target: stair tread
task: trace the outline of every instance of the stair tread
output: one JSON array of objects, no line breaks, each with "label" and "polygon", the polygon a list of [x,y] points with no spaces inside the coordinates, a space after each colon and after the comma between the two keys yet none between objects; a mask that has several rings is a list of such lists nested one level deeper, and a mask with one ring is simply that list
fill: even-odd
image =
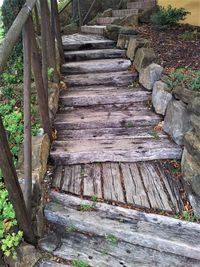
[{"label": "stair tread", "polygon": [[[135,262],[134,266],[152,266],[152,259],[150,255],[154,254],[154,263],[157,262],[156,266],[163,266],[164,259],[167,267],[174,266],[187,266],[187,262],[194,266],[198,266],[200,258],[200,241],[199,237],[200,231],[200,225],[181,221],[176,219],[154,214],[149,214],[101,203],[96,203],[60,193],[53,192],[51,195],[53,202],[48,204],[45,210],[46,219],[50,222],[56,224],[56,228],[61,237],[61,245],[54,251],[56,255],[66,259],[72,255],[80,253],[81,256],[86,255],[88,261],[91,266],[99,267],[110,266],[121,266],[119,262],[124,262],[125,266],[131,267]],[[81,205],[90,205],[95,210],[82,212],[78,210]],[[73,233],[67,234],[66,228],[72,224],[75,230]],[[40,242],[40,247],[46,247],[46,240]],[[103,247],[107,250],[108,254],[102,255]],[[135,252],[128,254],[127,250]],[[90,257],[92,251],[95,257]],[[114,264],[109,260],[114,260]]]},{"label": "stair tread", "polygon": [[116,71],[122,71],[127,70],[130,65],[131,65],[131,61],[127,59],[117,58],[112,58],[110,59],[100,59],[86,60],[79,62],[69,62],[62,65],[61,71],[64,73],[71,74],[69,75],[75,74],[100,72],[104,72],[109,71],[109,72]]}]

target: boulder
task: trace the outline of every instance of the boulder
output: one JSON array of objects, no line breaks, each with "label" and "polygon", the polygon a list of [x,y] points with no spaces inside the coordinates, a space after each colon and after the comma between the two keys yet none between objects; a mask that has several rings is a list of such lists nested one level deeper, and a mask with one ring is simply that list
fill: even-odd
[{"label": "boulder", "polygon": [[142,68],[146,68],[147,66],[151,64],[156,57],[154,52],[153,49],[149,48],[145,48],[144,47],[137,49],[137,51],[135,55],[134,63],[132,64],[134,64],[137,71],[139,72]]},{"label": "boulder", "polygon": [[145,68],[142,68],[139,72],[139,80],[140,84],[141,84],[148,90],[152,90],[155,82],[159,80],[160,80],[163,69],[160,65],[153,63],[152,64]]},{"label": "boulder", "polygon": [[128,16],[127,16],[123,19],[122,20],[121,25],[131,27],[137,25],[138,25],[138,15],[130,15]]},{"label": "boulder", "polygon": [[182,102],[182,101],[173,100],[168,104],[166,114],[164,121],[164,125],[163,128],[165,132],[169,134],[175,142],[176,143],[180,145],[183,145],[184,141],[184,136],[186,132],[192,129],[191,123],[190,120],[190,114],[187,109],[187,105]]},{"label": "boulder", "polygon": [[198,138],[200,139],[200,116],[198,116],[194,114],[192,114],[191,117],[191,121],[192,127],[193,127]]},{"label": "boulder", "polygon": [[118,38],[117,47],[123,49],[127,49],[129,42],[130,38],[133,38],[133,36],[136,36],[137,32],[133,29],[132,28],[128,28],[124,27],[125,28],[120,29]]},{"label": "boulder", "polygon": [[116,25],[109,25],[106,27],[105,36],[108,38],[116,41],[118,40],[118,36],[120,31],[122,28],[122,26]]},{"label": "boulder", "polygon": [[185,147],[190,154],[196,161],[200,163],[200,140],[196,134],[195,135],[195,131],[190,131],[186,133],[184,139],[184,143]]},{"label": "boulder", "polygon": [[161,81],[156,81],[158,82],[155,82],[153,89],[152,97],[152,101],[154,109],[155,109],[156,113],[163,115],[165,115],[167,107],[167,106],[172,99],[172,93],[171,95],[170,90],[168,87],[165,83]]},{"label": "boulder", "polygon": [[101,14],[101,17],[112,17],[112,9],[110,8],[106,10]]},{"label": "boulder", "polygon": [[197,98],[194,98],[192,102],[188,105],[188,109],[193,113],[199,116],[200,116],[200,97],[195,97]]},{"label": "boulder", "polygon": [[195,91],[189,90],[185,88],[182,86],[176,86],[173,90],[172,92],[174,95],[176,99],[181,100],[185,103],[187,104],[192,103],[195,98],[199,96],[200,98],[200,93]]},{"label": "boulder", "polygon": [[131,60],[133,60],[135,56],[136,50],[139,48],[144,47],[148,47],[149,43],[147,39],[141,38],[137,38],[134,36],[135,37],[131,37],[129,41],[127,52],[127,57]]},{"label": "boulder", "polygon": [[11,267],[34,267],[37,262],[38,262],[42,255],[36,250],[34,246],[31,245],[26,243],[22,243],[17,250],[17,259],[14,260],[14,259],[10,257],[5,259],[7,264]]},{"label": "boulder", "polygon": [[185,147],[184,149],[181,164],[183,177],[185,181],[191,185],[193,191],[199,196],[200,196],[200,166],[196,160],[193,157],[187,150]]},{"label": "boulder", "polygon": [[138,19],[140,23],[149,23],[151,22],[151,18],[152,14],[158,11],[159,10],[158,6],[153,6],[155,7],[151,7],[147,9],[140,13]]}]

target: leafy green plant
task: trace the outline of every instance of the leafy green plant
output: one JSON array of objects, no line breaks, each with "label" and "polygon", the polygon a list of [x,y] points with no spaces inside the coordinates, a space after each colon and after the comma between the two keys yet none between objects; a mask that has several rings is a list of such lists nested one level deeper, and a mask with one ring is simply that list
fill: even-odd
[{"label": "leafy green plant", "polygon": [[159,7],[158,11],[153,14],[152,13],[151,20],[152,24],[157,28],[162,30],[168,28],[168,27],[176,25],[179,21],[185,20],[186,16],[191,13],[187,11],[183,8],[173,8],[170,4],[167,8],[160,6]]},{"label": "leafy green plant", "polygon": [[93,202],[97,202],[98,198],[96,195],[93,195],[91,198],[91,199]]},{"label": "leafy green plant", "polygon": [[89,265],[86,261],[79,259],[74,259],[72,262],[72,266],[75,267],[89,267]]},{"label": "leafy green plant", "polygon": [[15,250],[21,241],[23,236],[23,232],[22,231],[14,232],[14,229],[17,225],[17,223],[14,210],[12,205],[9,201],[9,198],[8,193],[2,181],[0,183],[0,243],[1,249],[5,255],[6,256],[12,256],[14,259],[16,256],[16,252]]},{"label": "leafy green plant", "polygon": [[157,140],[161,139],[160,138],[159,134],[155,131],[151,131],[149,134],[151,135],[153,139]]},{"label": "leafy green plant", "polygon": [[54,73],[54,68],[48,68],[48,78],[50,81],[53,77]]},{"label": "leafy green plant", "polygon": [[66,232],[70,234],[70,233],[74,233],[76,230],[76,229],[74,225],[70,225],[66,227]]},{"label": "leafy green plant", "polygon": [[119,241],[117,237],[111,234],[105,236],[106,240],[112,243],[112,245],[116,246],[117,245]]},{"label": "leafy green plant", "polygon": [[195,91],[200,91],[200,71],[196,71],[191,69],[185,68],[177,68],[168,76],[163,77],[162,79],[166,84],[167,82],[168,87],[171,89],[175,88],[177,85],[181,85],[187,88],[188,89]]},{"label": "leafy green plant", "polygon": [[184,32],[182,36],[183,40],[187,41],[196,40],[197,40],[200,35],[200,33],[196,30],[192,31],[186,31],[185,34]]},{"label": "leafy green plant", "polygon": [[84,212],[93,210],[94,209],[92,205],[88,204],[81,204],[80,206],[80,210]]}]

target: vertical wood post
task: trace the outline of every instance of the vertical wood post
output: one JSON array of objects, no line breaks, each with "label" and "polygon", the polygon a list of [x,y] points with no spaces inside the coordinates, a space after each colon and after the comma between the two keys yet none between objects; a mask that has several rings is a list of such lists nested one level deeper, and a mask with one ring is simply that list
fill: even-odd
[{"label": "vertical wood post", "polygon": [[14,208],[19,226],[22,231],[23,231],[24,235],[26,241],[32,244],[36,244],[36,239],[35,239],[31,225],[31,221],[28,215],[26,207],[21,189],[18,180],[12,157],[6,135],[2,120],[0,115],[0,167],[2,170],[3,175],[5,184],[9,194],[9,198]]},{"label": "vertical wood post", "polygon": [[42,56],[42,70],[43,84],[45,89],[46,99],[46,100],[48,104],[48,68],[47,51],[47,39],[46,22],[46,15],[45,6],[45,2],[44,0],[40,0],[41,18],[41,38]]},{"label": "vertical wood post", "polygon": [[52,28],[54,31],[54,32],[57,42],[59,52],[61,63],[64,63],[65,61],[63,47],[62,43],[61,30],[60,24],[59,17],[58,9],[57,0],[51,0],[51,6],[52,22]]},{"label": "vertical wood post", "polygon": [[27,209],[28,212],[31,216],[32,196],[32,153],[31,130],[31,42],[29,36],[29,24],[27,21],[26,23],[23,30],[23,47],[24,69],[24,177],[25,187],[24,196]]},{"label": "vertical wood post", "polygon": [[29,32],[31,41],[32,55],[32,67],[34,76],[35,84],[38,96],[38,101],[40,114],[41,116],[42,124],[45,134],[46,132],[52,141],[51,125],[49,117],[49,113],[48,104],[46,93],[46,89],[44,86],[44,81],[42,75],[42,68],[40,62],[40,57],[39,53],[35,36],[33,22],[31,18],[29,21]]},{"label": "vertical wood post", "polygon": [[39,16],[38,12],[37,5],[35,5],[34,10],[35,17],[36,27],[36,31],[39,36],[40,33],[40,29]]},{"label": "vertical wood post", "polygon": [[79,23],[80,28],[82,25],[82,18],[81,9],[80,0],[78,0],[78,9]]}]

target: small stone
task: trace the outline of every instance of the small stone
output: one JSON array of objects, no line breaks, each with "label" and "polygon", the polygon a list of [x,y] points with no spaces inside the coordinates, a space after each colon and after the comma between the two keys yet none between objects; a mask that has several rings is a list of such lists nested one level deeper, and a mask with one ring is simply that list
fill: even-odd
[{"label": "small stone", "polygon": [[156,57],[154,52],[153,49],[149,48],[146,48],[142,47],[144,48],[139,48],[136,53],[135,56],[134,63],[132,64],[134,64],[137,71],[139,72],[142,68],[146,68],[147,66],[151,64]]},{"label": "small stone", "polygon": [[199,196],[200,196],[200,166],[196,160],[194,158],[188,151],[185,147],[184,149],[181,164],[183,177],[185,181],[191,185],[193,191]]},{"label": "small stone", "polygon": [[134,35],[124,34],[120,33],[118,37],[117,47],[121,49],[127,49],[129,42],[130,38]]},{"label": "small stone", "polygon": [[165,115],[167,107],[167,106],[172,99],[172,95],[173,94],[169,93],[169,89],[167,85],[164,82],[160,81],[156,81],[153,88],[152,98],[152,102],[155,110],[157,114]]},{"label": "small stone", "polygon": [[194,98],[192,102],[188,105],[188,109],[192,112],[199,116],[200,116],[200,97],[195,97],[197,98]]},{"label": "small stone", "polygon": [[175,142],[176,143],[183,146],[184,136],[186,132],[192,129],[191,123],[190,120],[190,114],[187,109],[187,105],[185,104],[181,101],[171,100],[173,101],[170,101],[167,107],[167,110],[166,115],[164,120],[164,124],[163,128],[165,132],[169,134]]},{"label": "small stone", "polygon": [[159,80],[161,80],[160,79],[163,69],[160,65],[153,63],[147,67],[140,70],[139,73],[139,80],[140,84],[141,84],[148,90],[152,90],[153,87],[155,82]]},{"label": "small stone", "polygon": [[139,48],[144,47],[148,47],[149,43],[147,39],[141,38],[131,37],[129,41],[127,52],[127,57],[131,60],[133,60],[135,56],[136,50]]}]

